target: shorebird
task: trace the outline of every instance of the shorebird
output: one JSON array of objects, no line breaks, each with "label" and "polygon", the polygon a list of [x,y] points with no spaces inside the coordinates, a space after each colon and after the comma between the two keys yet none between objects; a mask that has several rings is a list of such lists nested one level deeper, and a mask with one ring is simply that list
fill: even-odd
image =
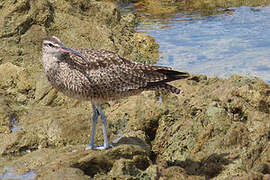
[{"label": "shorebird", "polygon": [[[108,142],[106,126],[106,117],[101,108],[101,104],[107,101],[113,100],[128,96],[134,95],[146,90],[162,91],[166,91],[178,94],[182,91],[181,90],[166,83],[172,81],[189,77],[189,74],[185,72],[175,71],[168,67],[141,64],[124,58],[110,51],[97,49],[72,49],[65,46],[60,39],[54,36],[49,36],[43,40],[42,46],[43,52],[43,65],[47,78],[53,87],[70,97],[85,100],[91,101],[93,110],[91,135],[89,144],[86,149],[94,149],[103,150],[112,146]],[[104,138],[104,142],[103,146],[95,146],[94,141],[96,126],[99,115],[101,119]]]}]

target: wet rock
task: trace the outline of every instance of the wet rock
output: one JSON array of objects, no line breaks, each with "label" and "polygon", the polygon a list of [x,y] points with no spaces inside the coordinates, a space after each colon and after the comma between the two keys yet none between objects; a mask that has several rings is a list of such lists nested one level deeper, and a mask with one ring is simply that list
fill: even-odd
[{"label": "wet rock", "polygon": [[148,167],[141,176],[142,179],[153,179],[151,178],[155,179],[158,179],[160,176],[160,172],[157,165],[151,165],[153,166]]},{"label": "wet rock", "polygon": [[23,130],[18,130],[14,132],[7,134],[1,134],[0,136],[1,140],[0,147],[0,155],[18,154],[33,150],[38,148],[39,144],[38,139],[36,134],[28,133],[27,133]]},{"label": "wet rock", "polygon": [[[89,137],[90,129],[89,124],[90,120],[89,115],[89,111],[86,109],[81,109],[77,108],[73,109],[54,108],[46,107],[39,107],[37,106],[21,115],[20,119],[19,124],[23,129],[10,134],[8,134],[3,137],[4,141],[0,144],[1,154],[18,153],[35,150],[36,149],[48,147],[57,147],[62,146],[66,144],[87,144]],[[74,123],[77,126],[73,126]]]},{"label": "wet rock", "polygon": [[247,172],[249,173],[238,174],[240,175],[235,175],[230,178],[232,178],[236,180],[245,179],[259,179],[266,180],[270,178],[269,174],[265,175],[259,173],[253,172]]},{"label": "wet rock", "polygon": [[177,11],[177,6],[175,6],[175,1],[173,0],[162,0],[158,1],[152,0],[145,0],[144,2],[145,10],[146,12],[151,14],[153,15],[157,15],[168,14],[173,13]]},{"label": "wet rock", "polygon": [[258,172],[264,174],[270,174],[270,164],[268,163],[262,163],[257,165],[253,168],[255,172]]},{"label": "wet rock", "polygon": [[[26,172],[30,169],[36,173],[37,177],[41,179],[58,178],[62,179],[68,176],[72,177],[76,179],[82,178],[83,179],[90,179],[90,177],[103,178],[105,173],[110,173],[107,177],[118,177],[119,174],[116,172],[123,170],[124,174],[130,174],[135,175],[145,168],[142,164],[149,164],[149,160],[147,157],[147,152],[143,150],[138,146],[125,145],[121,145],[106,151],[96,151],[92,150],[86,151],[81,147],[77,146],[72,146],[56,149],[41,149],[34,152],[29,153],[5,165],[13,168],[17,170],[17,173],[22,174]],[[114,167],[118,165],[122,165],[122,170]]]},{"label": "wet rock", "polygon": [[36,177],[35,173],[31,170],[23,174],[17,174],[15,170],[14,169],[9,167],[5,167],[4,170],[5,168],[5,172],[0,175],[0,178],[3,179],[25,179],[32,180],[36,179]]},{"label": "wet rock", "polygon": [[162,0],[158,1],[152,0],[144,0],[135,3],[135,7],[140,10],[136,10],[140,13],[138,14],[142,14],[142,20],[146,20],[146,22],[148,18],[148,14],[156,16],[159,16],[162,20],[164,16],[174,16],[175,14],[173,13],[197,12],[204,16],[216,14],[223,14],[225,13],[229,15],[235,12],[234,11],[231,7],[249,6],[251,7],[262,6],[266,6],[270,4],[270,1],[252,0],[241,1],[235,0],[223,0],[215,1],[203,0],[199,1],[195,0],[184,0],[180,1],[174,0]]}]

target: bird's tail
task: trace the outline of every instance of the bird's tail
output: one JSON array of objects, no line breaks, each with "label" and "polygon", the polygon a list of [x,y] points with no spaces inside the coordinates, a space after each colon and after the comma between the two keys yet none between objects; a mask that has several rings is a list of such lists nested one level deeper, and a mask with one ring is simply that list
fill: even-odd
[{"label": "bird's tail", "polygon": [[158,81],[161,83],[162,82],[164,83],[173,81],[181,79],[184,79],[189,77],[189,74],[186,72],[178,71],[167,69],[159,69],[155,71],[159,73],[160,73],[166,76],[167,78],[161,81]]},{"label": "bird's tail", "polygon": [[[147,86],[147,89],[152,90],[163,91],[167,91],[172,93],[179,94],[183,91],[169,84],[167,84],[167,82],[176,81],[174,80],[184,79],[189,77],[189,74],[186,72],[184,72],[172,70],[166,67],[155,67],[158,68],[153,71],[156,73],[161,74],[163,75],[163,79],[159,81],[153,82],[149,82]],[[165,74],[165,79],[164,77]]]}]

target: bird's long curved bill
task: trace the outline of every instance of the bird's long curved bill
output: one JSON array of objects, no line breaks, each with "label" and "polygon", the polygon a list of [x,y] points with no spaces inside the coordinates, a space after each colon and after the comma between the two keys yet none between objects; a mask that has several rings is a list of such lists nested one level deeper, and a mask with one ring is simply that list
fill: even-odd
[{"label": "bird's long curved bill", "polygon": [[63,46],[61,46],[61,50],[62,52],[71,53],[80,57],[88,64],[89,64],[89,60],[84,56],[80,53],[79,52],[67,47]]}]

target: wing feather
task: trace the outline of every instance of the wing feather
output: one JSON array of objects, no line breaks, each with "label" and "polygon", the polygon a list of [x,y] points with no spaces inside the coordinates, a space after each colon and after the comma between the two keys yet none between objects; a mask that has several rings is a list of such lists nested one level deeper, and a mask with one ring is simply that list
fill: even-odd
[{"label": "wing feather", "polygon": [[105,94],[110,92],[119,93],[128,91],[133,90],[142,89],[154,84],[160,82],[168,82],[177,79],[181,79],[176,76],[179,75],[179,71],[174,71],[167,67],[147,65],[132,61],[126,59],[112,52],[105,50],[83,49],[77,49],[77,51],[84,55],[89,61],[89,63],[84,62],[82,58],[74,55],[70,55],[73,62],[71,63],[76,63],[76,68],[86,76],[91,82],[91,86],[95,86],[95,88],[99,89],[100,94],[102,90]]}]

